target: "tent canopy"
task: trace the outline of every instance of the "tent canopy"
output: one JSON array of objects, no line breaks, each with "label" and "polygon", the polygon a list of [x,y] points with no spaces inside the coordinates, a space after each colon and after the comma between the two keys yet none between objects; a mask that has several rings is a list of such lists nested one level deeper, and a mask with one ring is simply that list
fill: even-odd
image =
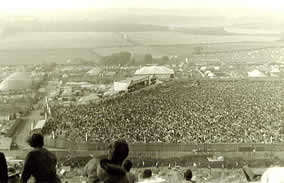
[{"label": "tent canopy", "polygon": [[254,69],[256,70],[254,70],[250,72],[248,72],[248,76],[251,77],[266,77],[265,74],[264,74],[258,70]]},{"label": "tent canopy", "polygon": [[145,66],[147,67],[143,67],[140,69],[136,70],[135,75],[169,75],[174,74],[174,71],[171,69],[164,66]]},{"label": "tent canopy", "polygon": [[44,126],[46,122],[46,120],[41,120],[37,122],[33,129],[42,129]]},{"label": "tent canopy", "polygon": [[96,67],[92,69],[87,72],[88,75],[96,75],[100,74],[103,70],[102,68]]}]

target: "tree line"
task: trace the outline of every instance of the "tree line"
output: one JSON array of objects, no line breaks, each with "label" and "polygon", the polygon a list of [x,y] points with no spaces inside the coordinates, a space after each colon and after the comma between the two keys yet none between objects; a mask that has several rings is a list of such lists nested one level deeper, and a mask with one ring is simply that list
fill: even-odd
[{"label": "tree line", "polygon": [[156,58],[153,57],[152,54],[148,53],[143,56],[142,57],[137,59],[132,53],[128,52],[121,52],[117,53],[114,53],[110,55],[102,57],[100,61],[101,66],[102,65],[111,66],[119,66],[117,65],[124,66],[133,66],[138,65],[157,64],[169,64],[170,62],[170,60],[168,56],[164,56]]}]

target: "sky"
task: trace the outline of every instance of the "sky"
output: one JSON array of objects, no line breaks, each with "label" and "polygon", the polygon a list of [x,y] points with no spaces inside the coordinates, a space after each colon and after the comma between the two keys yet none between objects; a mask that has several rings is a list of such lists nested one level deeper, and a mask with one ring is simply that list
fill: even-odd
[{"label": "sky", "polygon": [[257,10],[263,10],[273,12],[284,10],[284,0],[0,0],[0,13],[8,13],[18,15],[20,15],[44,12],[51,12],[65,10],[79,10],[97,8],[160,8],[164,9],[177,8],[238,8],[245,8]]}]

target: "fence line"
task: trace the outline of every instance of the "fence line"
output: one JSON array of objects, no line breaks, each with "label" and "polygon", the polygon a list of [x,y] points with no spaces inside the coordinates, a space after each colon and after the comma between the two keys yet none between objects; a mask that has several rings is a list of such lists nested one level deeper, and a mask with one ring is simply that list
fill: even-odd
[{"label": "fence line", "polygon": [[[206,153],[215,152],[257,152],[272,151],[277,152],[284,151],[284,144],[230,144],[232,143],[224,144],[170,144],[164,143],[148,144],[139,143],[135,144],[129,144],[130,150],[134,152],[202,152]],[[93,150],[97,151],[106,150],[108,145],[107,143],[102,143],[80,142],[75,142],[64,139],[59,138],[53,139],[49,137],[45,137],[45,145],[48,147],[61,149],[80,150]]]}]

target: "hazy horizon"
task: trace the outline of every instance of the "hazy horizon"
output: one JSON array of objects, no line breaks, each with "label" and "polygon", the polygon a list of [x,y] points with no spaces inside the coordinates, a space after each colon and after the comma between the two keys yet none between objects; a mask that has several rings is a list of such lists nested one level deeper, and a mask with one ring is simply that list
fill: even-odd
[{"label": "hazy horizon", "polygon": [[[177,9],[181,10],[174,13],[179,14],[186,14],[187,9],[202,14],[207,14],[211,15],[214,14],[228,17],[249,16],[259,16],[263,15],[266,16],[275,15],[284,17],[284,13],[282,13],[281,8],[284,7],[284,2],[275,0],[274,1],[262,0],[213,0],[215,1],[209,0],[156,0],[152,1],[148,0],[106,0],[102,1],[96,0],[59,0],[61,1],[53,0],[46,1],[30,0],[12,0],[8,1],[2,1],[0,9],[0,14],[3,16],[23,16],[48,17],[56,16],[60,17],[67,16],[80,16],[89,15],[87,14],[112,10],[115,14],[115,12],[125,13],[138,11],[137,13],[143,9],[159,9],[158,12],[168,12]],[[201,12],[197,11],[201,10]]]}]

